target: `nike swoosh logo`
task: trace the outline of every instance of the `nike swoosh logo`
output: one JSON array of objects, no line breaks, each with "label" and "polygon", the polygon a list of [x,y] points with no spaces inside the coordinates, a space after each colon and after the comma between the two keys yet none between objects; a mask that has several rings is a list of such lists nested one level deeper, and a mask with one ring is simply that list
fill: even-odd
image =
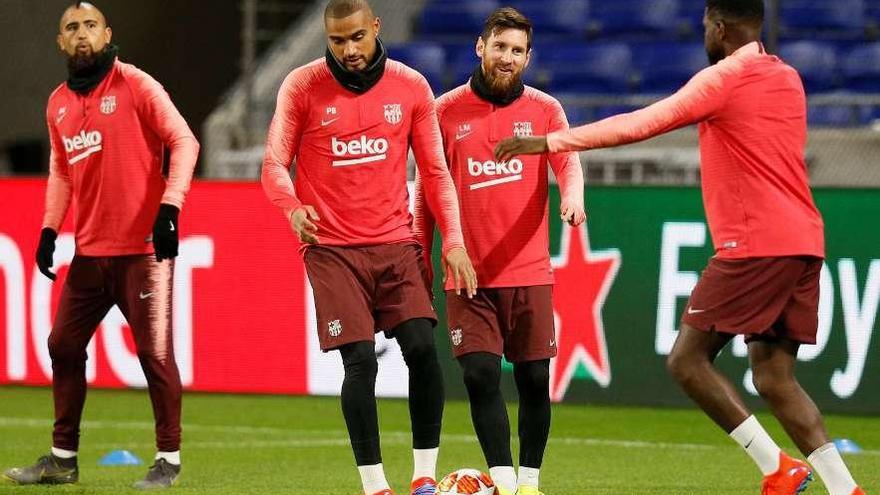
[{"label": "nike swoosh logo", "polygon": [[690,314],[696,314],[703,313],[707,310],[702,310],[694,309],[689,307],[687,311],[689,315]]},{"label": "nike swoosh logo", "polygon": [[474,131],[472,131],[462,134],[456,134],[455,138],[456,140],[460,140],[470,135]]},{"label": "nike swoosh logo", "polygon": [[142,292],[139,294],[139,298],[142,300],[150,297],[155,293],[151,292],[147,293]]},{"label": "nike swoosh logo", "polygon": [[322,119],[321,124],[322,127],[326,126],[340,119],[342,117],[339,117],[329,120],[326,121]]},{"label": "nike swoosh logo", "polygon": [[170,231],[173,232],[175,231],[175,229],[174,225],[172,221],[169,221],[170,227]]}]

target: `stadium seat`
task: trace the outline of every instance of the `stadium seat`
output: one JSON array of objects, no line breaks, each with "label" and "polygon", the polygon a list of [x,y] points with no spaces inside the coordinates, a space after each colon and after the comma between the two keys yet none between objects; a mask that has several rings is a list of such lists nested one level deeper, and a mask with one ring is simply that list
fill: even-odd
[{"label": "stadium seat", "polygon": [[425,7],[420,18],[419,29],[422,34],[431,35],[436,38],[448,37],[458,35],[465,35],[472,36],[480,32],[486,19],[499,5],[496,0],[435,0]]},{"label": "stadium seat", "polygon": [[589,2],[585,0],[546,0],[542,1],[528,0],[518,0],[511,5],[524,14],[532,21],[536,35],[542,37],[561,35],[562,36],[579,36],[587,30],[589,18]]},{"label": "stadium seat", "polygon": [[702,39],[704,31],[703,20],[706,4],[705,0],[679,0],[679,8],[680,28],[685,38],[692,39]]},{"label": "stadium seat", "polygon": [[848,53],[843,62],[843,73],[845,81],[845,87],[849,90],[861,92],[865,92],[880,93],[880,42],[867,44],[857,46]]},{"label": "stadium seat", "polygon": [[870,120],[870,111],[869,107],[845,105],[811,105],[808,109],[808,125],[812,127],[853,127],[862,126],[868,124]]},{"label": "stadium seat", "polygon": [[693,75],[709,65],[705,49],[702,43],[667,43],[648,43],[632,45],[634,63],[640,75],[639,91],[646,93],[670,94],[682,87]]},{"label": "stadium seat", "polygon": [[441,45],[431,42],[411,42],[407,44],[388,47],[389,57],[397,60],[416,70],[425,76],[435,93],[445,88],[446,68],[445,51]]},{"label": "stadium seat", "polygon": [[781,34],[788,39],[799,38],[819,37],[836,39],[857,39],[864,36],[866,24],[865,17],[865,0],[787,0],[780,3],[780,24]]},{"label": "stadium seat", "polygon": [[568,43],[549,46],[543,45],[539,48],[542,54],[540,61],[541,69],[545,71],[549,80],[548,90],[552,92],[599,93],[611,94],[618,93],[628,93],[632,86],[633,77],[631,49],[625,44],[619,43],[587,44],[576,43]]},{"label": "stadium seat", "polygon": [[837,55],[834,46],[828,43],[813,41],[800,41],[784,44],[780,47],[779,54],[780,58],[795,68],[799,73],[804,83],[807,93],[827,91],[834,88],[839,84]]},{"label": "stadium seat", "polygon": [[[450,74],[449,89],[464,83],[468,80],[479,61],[475,53],[475,41],[467,43],[447,46],[447,59],[449,63],[447,70]],[[473,39],[476,40],[476,35]]]},{"label": "stadium seat", "polygon": [[595,33],[603,37],[615,37],[630,38],[642,36],[649,38],[674,38],[679,28],[679,7],[678,0],[631,0],[627,1],[609,0],[602,0],[593,3],[591,11]]}]

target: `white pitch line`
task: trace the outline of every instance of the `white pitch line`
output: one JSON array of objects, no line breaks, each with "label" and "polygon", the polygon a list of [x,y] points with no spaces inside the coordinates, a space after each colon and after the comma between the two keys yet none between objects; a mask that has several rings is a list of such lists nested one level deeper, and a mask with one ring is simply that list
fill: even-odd
[{"label": "white pitch line", "polygon": [[[313,437],[278,440],[208,441],[185,441],[185,448],[227,449],[246,448],[300,448],[330,446],[348,446],[348,438],[344,430],[306,430],[263,427],[186,424],[182,426],[185,432],[197,431],[242,434],[281,434],[299,437]],[[646,449],[715,450],[729,447],[722,445],[646,441],[581,437],[562,437],[550,435],[550,444],[617,447],[621,448]],[[154,430],[154,424],[150,422],[126,421],[84,421],[82,427],[88,429],[140,430]],[[0,429],[20,427],[35,428],[51,428],[53,423],[49,420],[30,418],[0,417]],[[412,433],[405,431],[381,431],[383,444],[404,444],[410,441]],[[463,443],[476,443],[477,439],[475,435],[443,434],[442,442]],[[110,448],[124,446],[150,448],[153,443],[135,443],[119,444],[100,443],[89,445],[95,448]],[[872,456],[880,456],[880,450],[861,450],[861,455]],[[6,447],[0,445],[0,451]]]}]

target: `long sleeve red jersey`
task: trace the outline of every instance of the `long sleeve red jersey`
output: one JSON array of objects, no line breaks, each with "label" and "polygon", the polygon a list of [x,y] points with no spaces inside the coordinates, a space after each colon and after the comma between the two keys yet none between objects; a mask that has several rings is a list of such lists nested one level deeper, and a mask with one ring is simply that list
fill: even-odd
[{"label": "long sleeve red jersey", "polygon": [[[584,183],[582,167],[577,153],[567,152],[520,156],[501,164],[494,161],[493,149],[500,140],[513,136],[540,135],[569,128],[565,114],[557,99],[528,86],[522,95],[509,105],[501,107],[480,98],[466,83],[441,97],[436,101],[445,153],[460,201],[465,244],[474,264],[481,287],[514,287],[552,284],[554,280],[550,263],[548,233],[548,164],[552,169],[560,186],[562,198],[583,206]],[[421,177],[416,184],[416,233],[428,254],[430,250],[435,221],[421,198]],[[450,279],[446,288],[453,288]]]},{"label": "long sleeve red jersey", "polygon": [[[78,94],[62,84],[50,95],[46,115],[51,147],[50,169],[43,226],[59,231],[72,200],[75,211],[76,254],[91,256],[113,256],[152,253],[152,228],[161,202],[182,207],[197,161],[199,146],[193,134],[161,85],[135,66],[117,61],[99,86],[85,94]],[[167,180],[162,174],[165,147],[170,150],[169,174]]]},{"label": "long sleeve red jersey", "polygon": [[[347,246],[390,244],[414,239],[407,186],[407,159],[410,146],[428,191],[428,202],[438,215],[445,250],[463,246],[457,200],[453,184],[444,160],[431,89],[422,75],[398,62],[388,59],[381,80],[362,95],[351,92],[338,83],[323,58],[293,70],[284,81],[279,92],[276,111],[270,126],[262,172],[262,185],[269,199],[283,210],[289,218],[294,209],[304,204],[314,206],[320,217],[317,235],[321,244]],[[295,185],[289,174],[295,161]]]},{"label": "long sleeve red jersey", "polygon": [[805,255],[824,257],[823,220],[814,203],[809,186],[804,156],[807,134],[805,91],[797,72],[778,58],[765,52],[761,43],[754,42],[744,46],[717,64],[701,71],[674,95],[646,108],[547,136],[548,145],[551,151],[578,150],[616,146],[636,142],[694,123],[699,123],[703,199],[717,258],[736,258]]}]

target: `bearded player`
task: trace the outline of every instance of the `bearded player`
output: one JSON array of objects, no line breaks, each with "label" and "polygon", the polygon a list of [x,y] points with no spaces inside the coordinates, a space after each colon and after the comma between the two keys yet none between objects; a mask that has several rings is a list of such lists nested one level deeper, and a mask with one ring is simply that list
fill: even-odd
[{"label": "bearded player", "polygon": [[783,453],[746,406],[729,381],[712,364],[717,355],[737,334],[745,335],[755,387],[833,495],[862,494],[829,437],[818,408],[797,382],[794,372],[799,345],[816,343],[820,272],[824,256],[824,223],[810,193],[804,157],[807,132],[805,91],[797,71],[766,51],[760,40],[764,14],[763,0],[707,0],[704,19],[706,48],[712,65],[695,76],[676,94],[644,109],[567,131],[500,143],[495,153],[501,160],[524,154],[605,148],[641,141],[687,125],[699,123],[703,198],[716,252],[691,295],[668,365],[671,374],[697,404],[747,452],[764,475],[762,494],[800,494],[812,477],[810,466]]},{"label": "bearded player", "polygon": [[[409,370],[409,401],[412,424],[414,467],[410,493],[417,495],[434,494],[444,392],[432,331],[437,319],[426,287],[420,247],[413,235],[406,180],[408,151],[411,147],[424,180],[431,209],[438,215],[444,242],[444,260],[453,285],[474,294],[477,279],[462,240],[457,197],[444,160],[431,90],[423,76],[388,57],[379,36],[380,22],[366,0],[330,0],[324,14],[328,46],[325,56],[293,71],[283,83],[270,129],[262,176],[263,186],[270,200],[281,208],[302,243],[306,270],[314,292],[320,345],[323,351],[339,350],[345,371],[340,401],[365,494],[391,494],[382,463],[375,395],[377,368],[374,334],[381,330],[398,341]],[[295,161],[295,186],[289,171]]]},{"label": "bearded player", "polygon": [[[459,196],[466,247],[473,259],[481,287],[473,299],[457,295],[447,280],[447,313],[453,352],[461,367],[471,407],[471,416],[492,478],[501,494],[538,495],[539,473],[550,429],[549,363],[556,354],[552,294],[553,277],[549,254],[548,227],[548,165],[553,170],[561,189],[561,216],[573,226],[585,221],[583,172],[576,152],[547,153],[493,162],[493,148],[501,138],[517,135],[543,134],[569,129],[565,113],[557,100],[522,83],[522,75],[529,63],[533,30],[530,21],[514,8],[501,8],[489,16],[475,45],[480,62],[467,83],[438,98],[437,109],[446,156]],[[519,396],[519,474],[514,470],[510,445],[510,428],[506,407],[500,388],[502,354],[512,363]],[[416,227],[429,266],[434,223],[431,212],[420,198],[421,186],[417,187]]]},{"label": "bearded player", "polygon": [[[199,149],[198,142],[160,84],[144,72],[117,59],[117,47],[110,44],[112,32],[100,10],[88,2],[78,2],[63,12],[57,43],[68,59],[69,79],[51,94],[46,115],[51,146],[50,171],[46,196],[46,209],[36,259],[40,271],[54,282],[56,275],[50,271],[56,239],[71,202],[75,202],[75,255],[70,266],[48,343],[52,363],[55,418],[52,452],[29,467],[9,469],[4,476],[19,484],[64,484],[78,481],[79,428],[86,394],[86,347],[100,322],[114,305],[118,306],[131,327],[155,415],[158,453],[145,478],[135,484],[136,489],[165,488],[174,483],[180,473],[181,383],[174,357],[171,308],[174,259],[178,253],[178,214],[191,181]],[[163,174],[165,148],[171,152],[167,179]]]}]

